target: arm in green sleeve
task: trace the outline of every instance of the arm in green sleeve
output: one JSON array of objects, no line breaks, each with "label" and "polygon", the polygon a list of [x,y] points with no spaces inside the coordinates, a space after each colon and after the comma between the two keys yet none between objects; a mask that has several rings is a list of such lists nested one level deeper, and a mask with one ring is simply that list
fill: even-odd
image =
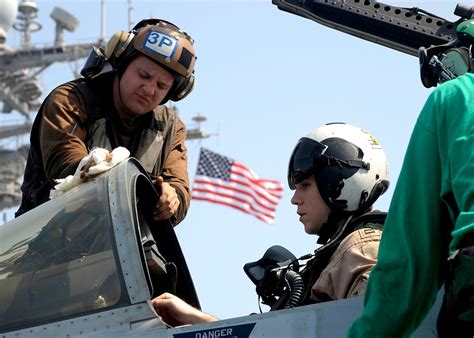
[{"label": "arm in green sleeve", "polygon": [[389,210],[388,217],[385,224],[379,251],[378,261],[370,276],[364,302],[364,312],[354,323],[349,331],[348,337],[408,337],[417,327],[433,304],[440,285],[439,279],[440,261],[443,251],[441,247],[440,216],[440,187],[441,168],[437,145],[437,136],[432,128],[424,122],[423,116],[433,114],[432,108],[434,103],[429,100],[425,105],[412,134],[411,138]]}]

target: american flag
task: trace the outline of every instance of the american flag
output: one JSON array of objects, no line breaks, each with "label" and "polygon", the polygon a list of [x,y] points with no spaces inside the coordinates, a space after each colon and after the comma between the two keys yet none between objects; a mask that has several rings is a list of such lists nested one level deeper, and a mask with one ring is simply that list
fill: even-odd
[{"label": "american flag", "polygon": [[260,179],[251,169],[244,165],[229,158],[213,152],[205,148],[201,148],[200,156],[192,190],[192,199],[206,201],[232,207],[254,216],[267,223],[273,223],[277,205],[282,196],[283,184],[279,181],[264,179]]}]

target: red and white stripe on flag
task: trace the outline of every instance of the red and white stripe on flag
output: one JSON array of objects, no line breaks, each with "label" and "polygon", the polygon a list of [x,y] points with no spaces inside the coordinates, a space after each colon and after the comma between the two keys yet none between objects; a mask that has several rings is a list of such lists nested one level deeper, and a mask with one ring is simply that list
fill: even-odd
[{"label": "red and white stripe on flag", "polygon": [[254,216],[267,223],[274,223],[276,208],[281,198],[283,190],[283,185],[280,181],[264,179],[260,179],[253,171],[242,163],[236,162],[229,158],[202,148],[195,178],[192,190],[192,199],[205,201],[229,206]]}]

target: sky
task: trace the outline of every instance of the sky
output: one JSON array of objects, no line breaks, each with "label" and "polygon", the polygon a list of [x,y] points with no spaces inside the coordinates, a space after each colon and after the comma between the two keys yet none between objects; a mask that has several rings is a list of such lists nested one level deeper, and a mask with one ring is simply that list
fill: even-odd
[{"label": "sky", "polygon": [[[388,159],[391,187],[376,203],[376,209],[387,211],[410,135],[418,114],[431,90],[421,84],[417,58],[347,35],[298,16],[281,11],[268,0],[170,0],[166,1],[134,0],[132,18],[135,23],[143,18],[158,17],[173,22],[194,38],[197,58],[195,71],[196,87],[189,97],[175,104],[188,128],[195,127],[191,117],[200,114],[208,117],[202,127],[211,137],[198,141],[188,141],[189,172],[192,183],[201,146],[246,164],[262,178],[281,180],[286,186],[273,224],[267,224],[251,216],[227,207],[199,201],[192,202],[187,217],[176,229],[180,243],[187,260],[202,307],[205,311],[221,318],[239,317],[260,311],[254,286],[242,269],[245,263],[258,260],[269,247],[279,244],[298,257],[315,250],[317,237],[306,234],[290,201],[292,194],[286,183],[287,167],[290,154],[298,139],[325,123],[339,121],[362,127],[374,135],[384,149]],[[66,44],[96,41],[100,33],[100,1],[37,0],[39,11],[37,20],[44,28],[32,36],[32,43],[38,46],[51,45],[54,37],[54,25],[49,15],[56,5],[74,14],[81,22],[76,32],[65,32]],[[106,38],[117,31],[128,30],[127,0],[108,0],[106,4]],[[81,61],[74,64],[54,64],[40,77],[46,93],[58,85],[73,78],[72,69],[83,66]],[[415,1],[391,1],[394,6],[419,7],[454,22],[455,3],[446,1]],[[7,45],[19,46],[19,34],[10,29]],[[0,124],[14,117],[0,115]]]}]

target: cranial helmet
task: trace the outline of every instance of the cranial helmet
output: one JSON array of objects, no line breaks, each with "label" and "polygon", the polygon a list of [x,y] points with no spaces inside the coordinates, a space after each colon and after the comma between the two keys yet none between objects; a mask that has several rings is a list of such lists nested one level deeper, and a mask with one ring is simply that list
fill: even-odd
[{"label": "cranial helmet", "polygon": [[156,19],[147,19],[140,22],[129,32],[117,32],[110,39],[106,46],[104,53],[105,59],[111,64],[113,68],[118,70],[120,74],[137,55],[141,54],[146,56],[159,64],[175,76],[175,83],[166,100],[170,99],[174,101],[179,101],[188,95],[191,91],[194,85],[194,67],[196,58],[193,46],[194,42],[190,36],[171,23],[164,20]]},{"label": "cranial helmet", "polygon": [[294,190],[296,184],[313,175],[320,193],[323,199],[332,211],[344,213],[354,213],[366,211],[389,187],[387,159],[381,146],[373,136],[363,129],[343,123],[331,123],[318,128],[299,140],[294,149],[290,159],[288,173],[288,181],[290,188]]}]

